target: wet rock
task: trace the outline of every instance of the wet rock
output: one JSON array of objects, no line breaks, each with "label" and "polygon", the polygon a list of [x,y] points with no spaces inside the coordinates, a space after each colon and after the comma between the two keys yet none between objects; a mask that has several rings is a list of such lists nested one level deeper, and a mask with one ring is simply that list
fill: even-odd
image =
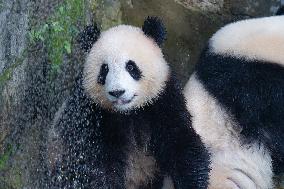
[{"label": "wet rock", "polygon": [[[51,78],[50,72],[51,66],[46,45],[41,42],[34,44],[30,43],[29,36],[31,28],[39,27],[49,20],[62,1],[58,0],[42,0],[38,1],[24,0],[4,0],[0,2],[0,30],[4,34],[0,36],[0,179],[0,187],[8,188],[48,188],[46,157],[46,147],[47,135],[50,124],[58,107],[71,89],[76,76],[80,71],[79,67],[83,61],[81,52],[75,44],[73,54],[65,57],[62,61],[62,69],[56,77]],[[11,151],[7,151],[11,146]],[[88,9],[85,14],[89,13]],[[76,3],[80,1],[72,1]]]},{"label": "wet rock", "polygon": [[252,0],[238,1],[232,0],[228,0],[224,5],[225,10],[229,12],[225,12],[230,15],[235,19],[239,19],[255,17],[259,17],[273,15],[277,10],[280,4],[280,0],[269,0],[271,1],[263,0],[256,0],[258,1]]},{"label": "wet rock", "polygon": [[[17,89],[21,83],[24,76],[23,67],[25,67],[24,62],[24,50],[26,47],[26,36],[28,28],[28,21],[29,1],[27,0],[19,1],[21,0],[3,0],[1,4],[0,21],[0,33],[1,31],[0,40],[0,93],[2,97],[0,101],[0,106],[11,102],[9,100],[17,101],[19,95],[17,95],[19,91]],[[10,76],[14,73],[14,78]],[[18,70],[14,68],[19,67]]]},{"label": "wet rock", "polygon": [[15,167],[9,166],[14,163],[11,157],[14,149],[11,140],[12,140],[11,136],[17,129],[10,124],[12,119],[13,110],[13,106],[20,103],[20,99],[23,92],[21,87],[25,85],[24,81],[25,75],[24,69],[26,65],[26,61],[24,54],[27,43],[26,35],[28,30],[29,0],[2,0],[0,3],[0,33],[1,31],[0,40],[0,108],[0,150],[0,186],[6,188],[17,188],[21,187],[20,171],[18,167],[14,166]]},{"label": "wet rock", "polygon": [[222,0],[174,0],[178,3],[184,6],[185,8],[190,9],[197,9],[195,8],[202,10],[200,11],[211,12],[219,12],[223,7],[224,1]]},{"label": "wet rock", "polygon": [[104,30],[110,27],[117,25],[122,24],[122,17],[121,2],[116,0],[92,0],[91,2],[94,14],[94,20],[100,25],[102,30]]}]

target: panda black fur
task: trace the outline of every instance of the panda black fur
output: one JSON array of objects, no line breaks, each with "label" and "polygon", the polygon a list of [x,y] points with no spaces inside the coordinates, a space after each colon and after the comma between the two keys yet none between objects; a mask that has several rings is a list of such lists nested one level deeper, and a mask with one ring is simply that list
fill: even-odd
[{"label": "panda black fur", "polygon": [[284,51],[284,16],[270,17],[246,20],[227,25],[214,34],[207,47],[202,54],[194,72],[187,85],[184,92],[188,101],[187,105],[192,117],[193,126],[212,153],[212,170],[210,176],[209,188],[214,189],[226,188],[255,189],[270,189],[274,187],[273,176],[284,171]]},{"label": "panda black fur", "polygon": [[[90,52],[87,58],[83,74],[78,80],[77,84],[71,96],[65,104],[54,125],[62,140],[61,144],[64,149],[54,182],[56,187],[63,188],[128,189],[159,189],[164,188],[187,189],[191,188],[198,189],[207,188],[209,167],[209,154],[191,125],[190,115],[187,111],[183,94],[177,80],[170,70],[159,47],[165,38],[165,28],[159,19],[150,17],[146,19],[142,30],[136,27],[123,25],[112,28],[95,37],[91,35],[100,33],[96,28],[88,27],[82,36],[83,47]],[[89,40],[93,40],[94,45],[91,50]]]}]

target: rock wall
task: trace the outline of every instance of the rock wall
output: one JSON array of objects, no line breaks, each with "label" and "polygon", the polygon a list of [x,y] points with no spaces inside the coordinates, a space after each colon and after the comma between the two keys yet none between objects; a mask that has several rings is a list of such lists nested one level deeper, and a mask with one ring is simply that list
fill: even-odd
[{"label": "rock wall", "polygon": [[0,110],[0,182],[0,188],[14,188],[21,187],[22,179],[21,181],[20,170],[18,167],[8,168],[8,162],[12,161],[14,166],[14,160],[12,160],[11,156],[15,151],[15,145],[10,141],[13,140],[12,133],[18,130],[18,126],[11,124],[12,117],[13,111],[13,105],[21,102],[21,93],[23,89],[25,77],[24,69],[26,66],[26,58],[24,57],[26,46],[28,27],[28,23],[29,1],[27,0],[20,1],[16,0],[4,0],[0,2],[0,29],[1,33],[0,40]]},{"label": "rock wall", "polygon": [[84,62],[84,54],[78,47],[76,36],[83,26],[94,21],[100,24],[103,29],[122,23],[131,24],[141,26],[145,17],[150,16],[160,16],[164,21],[168,31],[168,38],[163,48],[166,58],[180,78],[184,82],[188,79],[201,51],[208,39],[218,28],[231,21],[247,18],[273,15],[279,5],[280,0],[237,0],[120,0],[0,0],[0,132],[0,189],[41,188],[48,188],[48,167],[46,145],[47,147],[47,136],[55,113],[69,93]]}]

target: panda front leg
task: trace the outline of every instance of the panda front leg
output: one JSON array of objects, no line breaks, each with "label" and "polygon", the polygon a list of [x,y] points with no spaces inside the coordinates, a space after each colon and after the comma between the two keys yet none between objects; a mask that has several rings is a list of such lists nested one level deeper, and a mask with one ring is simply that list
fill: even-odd
[{"label": "panda front leg", "polygon": [[208,184],[208,175],[209,169],[208,171],[207,166],[202,166],[208,163],[201,160],[199,161],[193,161],[192,159],[192,155],[191,157],[185,158],[176,158],[177,162],[173,162],[173,168],[170,174],[173,181],[174,187],[174,189],[206,189]]},{"label": "panda front leg", "polygon": [[[125,160],[123,160],[125,157],[120,148],[116,148],[116,146],[112,146],[106,142],[104,137],[100,128],[96,128],[96,127],[92,125],[86,129],[77,130],[77,132],[72,133],[68,141],[70,141],[66,154],[63,159],[64,160],[63,169],[61,172],[61,178],[63,178],[63,187],[59,188],[78,188],[87,189],[91,188],[98,189],[125,189],[124,180]],[[80,133],[79,138],[75,137],[76,133]],[[68,146],[68,143],[65,145]]]},{"label": "panda front leg", "polygon": [[166,174],[171,177],[174,185],[174,189],[206,189],[208,185],[209,173],[210,169],[209,168],[209,155],[207,151],[200,140],[198,136],[193,133],[193,135],[184,134],[176,135],[180,137],[178,138],[173,137],[173,141],[168,149],[165,157],[167,158],[162,165],[164,170],[166,170]]},{"label": "panda front leg", "polygon": [[93,178],[92,179],[91,187],[97,189],[125,189],[124,179],[124,175],[120,168],[116,165],[112,165],[115,167],[111,168],[107,167],[96,169],[97,173],[95,173],[95,177]]},{"label": "panda front leg", "polygon": [[61,183],[55,183],[59,181],[57,181],[53,184],[54,186],[59,185],[58,189],[59,188],[66,188],[70,189],[77,188],[87,189],[91,188],[100,189],[125,189],[124,182],[124,173],[125,165],[123,161],[120,161],[120,155],[115,153],[110,150],[106,150],[102,141],[97,138],[89,142],[82,145],[73,146],[63,158],[64,160],[61,166],[58,178],[62,178]]},{"label": "panda front leg", "polygon": [[92,188],[99,189],[125,189],[125,169],[126,165],[125,160],[125,156],[123,152],[118,149],[112,149],[114,148],[108,146],[104,146],[105,144],[104,142],[103,146],[103,150],[95,157],[99,158],[95,160],[94,165],[94,174],[91,175],[95,176],[91,179],[93,181],[92,186]]}]

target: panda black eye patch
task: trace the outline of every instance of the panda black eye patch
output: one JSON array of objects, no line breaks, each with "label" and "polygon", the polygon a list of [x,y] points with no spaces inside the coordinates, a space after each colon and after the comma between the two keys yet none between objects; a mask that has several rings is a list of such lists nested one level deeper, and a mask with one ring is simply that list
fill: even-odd
[{"label": "panda black eye patch", "polygon": [[134,61],[130,60],[126,63],[126,69],[129,73],[133,79],[137,80],[137,81],[141,79],[142,75],[142,73],[140,69],[138,67]]},{"label": "panda black eye patch", "polygon": [[102,66],[101,66],[98,78],[98,84],[104,85],[105,83],[106,77],[109,71],[108,65],[106,64],[102,64]]}]

